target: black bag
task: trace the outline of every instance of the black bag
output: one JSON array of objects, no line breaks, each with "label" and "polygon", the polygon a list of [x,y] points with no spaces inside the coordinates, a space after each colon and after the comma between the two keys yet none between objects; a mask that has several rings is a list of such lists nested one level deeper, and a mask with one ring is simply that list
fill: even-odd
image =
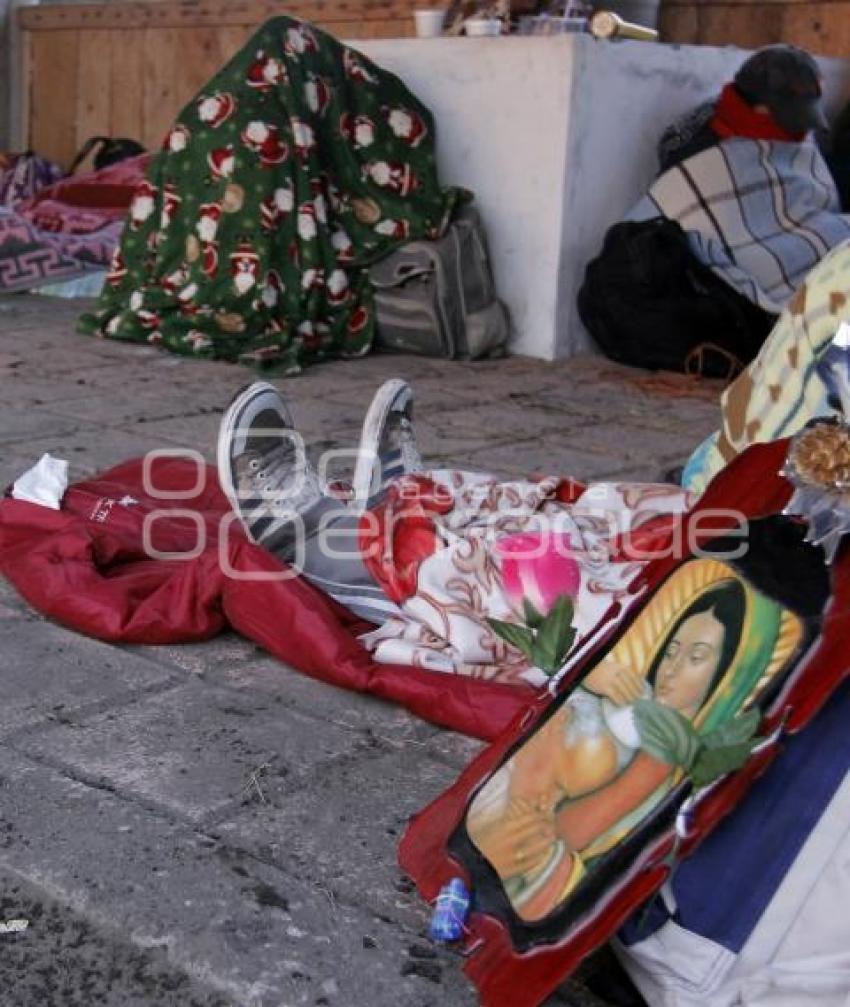
[{"label": "black bag", "polygon": [[829,150],[826,159],[839,193],[842,211],[846,213],[850,212],[850,104],[848,104],[837,118],[833,126]]},{"label": "black bag", "polygon": [[133,139],[102,136],[88,138],[74,159],[68,172],[70,176],[86,158],[96,146],[100,146],[93,160],[94,169],[98,170],[132,157],[145,153],[145,147]]},{"label": "black bag", "polygon": [[755,357],[777,319],[747,299],[699,261],[691,252],[684,232],[678,223],[659,216],[649,221],[617,224],[608,230],[601,254],[588,265],[578,300],[578,311],[585,326],[607,356],[621,363],[651,369],[666,369],[729,379]]}]

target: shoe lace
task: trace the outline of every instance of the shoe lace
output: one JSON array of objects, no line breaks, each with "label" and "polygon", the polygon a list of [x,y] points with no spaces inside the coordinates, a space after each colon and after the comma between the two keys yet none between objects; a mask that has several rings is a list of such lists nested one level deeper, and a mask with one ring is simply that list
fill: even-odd
[{"label": "shoe lace", "polygon": [[250,477],[256,492],[269,504],[277,510],[299,510],[301,506],[311,502],[321,495],[321,489],[318,478],[307,458],[299,452],[293,453],[291,447],[279,447],[265,454],[262,459],[250,459],[249,464]]}]

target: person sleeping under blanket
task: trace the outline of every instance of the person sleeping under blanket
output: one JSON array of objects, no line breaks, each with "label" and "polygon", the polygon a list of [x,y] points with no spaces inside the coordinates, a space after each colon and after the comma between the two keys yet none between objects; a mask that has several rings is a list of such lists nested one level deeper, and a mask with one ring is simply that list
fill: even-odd
[{"label": "person sleeping under blanket", "polygon": [[834,248],[850,238],[850,216],[842,212],[837,188],[811,133],[825,124],[819,66],[809,54],[790,46],[770,46],[749,57],[719,97],[678,128],[667,132],[661,146],[662,172],[622,222],[608,230],[601,254],[589,264],[577,303],[583,322],[606,355],[633,366],[659,367],[730,379],[753,359],[809,272]]},{"label": "person sleeping under blanket", "polygon": [[501,481],[487,474],[447,469],[425,472],[414,439],[412,390],[403,380],[393,378],[379,389],[367,411],[348,499],[327,490],[294,423],[288,403],[273,385],[258,381],[238,394],[223,415],[216,452],[220,485],[249,536],[376,628],[361,639],[377,661],[515,684],[545,685],[548,677],[494,631],[487,619],[522,622],[525,599],[545,615],[562,593],[574,600],[574,627],[583,638],[617,599],[627,599],[629,585],[649,557],[618,554],[611,544],[625,533],[648,535],[688,508],[695,498],[676,486],[619,483],[585,486],[555,477]]},{"label": "person sleeping under blanket", "polygon": [[137,189],[97,307],[79,320],[84,333],[156,345],[175,353],[239,361],[292,374],[306,361],[331,355],[356,356],[368,352],[376,320],[367,267],[405,240],[441,237],[464,192],[440,187],[435,162],[435,129],[431,113],[396,77],[332,36],[294,17],[280,16],[267,21],[178,114]]},{"label": "person sleeping under blanket", "polygon": [[701,129],[683,127],[661,139],[662,172],[643,199],[626,215],[629,221],[644,221],[660,215],[678,223],[688,236],[692,253],[737,291],[766,312],[776,314],[787,305],[806,274],[834,247],[850,237],[850,217],[842,213],[837,188],[812,133],[828,126],[822,106],[821,74],[817,63],[805,50],[780,44],[762,49],[745,61],[716,104],[707,108]]}]

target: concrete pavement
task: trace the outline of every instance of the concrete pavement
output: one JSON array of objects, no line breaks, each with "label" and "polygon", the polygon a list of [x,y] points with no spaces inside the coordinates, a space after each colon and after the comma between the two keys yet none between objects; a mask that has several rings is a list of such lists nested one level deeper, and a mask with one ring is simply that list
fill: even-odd
[{"label": "concrete pavement", "polygon": [[[408,817],[451,784],[478,744],[419,722],[398,708],[314,682],[289,670],[234,634],[194,646],[117,648],[44,622],[2,582],[0,599],[0,916],[25,915],[31,926],[22,935],[0,935],[2,1007],[107,1004],[357,1007],[470,1007],[477,1001],[452,954],[434,949],[423,935],[428,916],[395,866],[395,847]],[[319,448],[353,446],[372,391],[387,377],[399,374],[415,384],[418,438],[426,461],[514,474],[555,471],[580,478],[656,478],[716,425],[718,386],[642,374],[588,356],[551,364],[519,358],[476,364],[379,356],[320,365],[283,384],[305,437]],[[5,485],[46,451],[70,460],[73,477],[87,474],[155,447],[185,445],[212,457],[219,416],[233,392],[253,376],[241,367],[172,357],[144,347],[91,340],[73,333],[82,304],[16,295],[0,300],[0,484]],[[564,986],[552,1003],[590,1006],[600,1003],[576,979]]]}]

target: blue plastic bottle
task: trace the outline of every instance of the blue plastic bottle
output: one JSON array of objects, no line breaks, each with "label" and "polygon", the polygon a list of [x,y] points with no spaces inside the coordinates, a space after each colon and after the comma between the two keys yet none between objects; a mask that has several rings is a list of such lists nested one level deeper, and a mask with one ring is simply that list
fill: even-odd
[{"label": "blue plastic bottle", "polygon": [[435,941],[443,943],[451,943],[460,939],[464,934],[465,922],[469,912],[471,899],[470,894],[461,878],[453,878],[440,890],[429,928],[429,936]]}]

